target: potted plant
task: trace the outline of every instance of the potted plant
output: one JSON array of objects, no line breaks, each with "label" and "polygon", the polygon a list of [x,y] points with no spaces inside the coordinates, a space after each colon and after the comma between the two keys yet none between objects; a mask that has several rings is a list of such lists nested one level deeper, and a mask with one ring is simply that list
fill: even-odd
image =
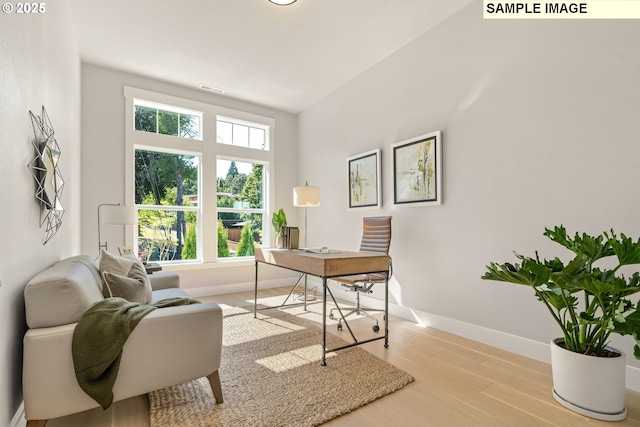
[{"label": "potted plant", "polygon": [[[554,386],[553,390],[554,398],[565,407],[594,418],[612,421],[624,419],[626,415],[624,402],[626,362],[624,353],[608,346],[611,334],[632,335],[637,338],[640,331],[640,304],[635,307],[628,297],[640,291],[640,275],[637,271],[627,278],[618,271],[622,266],[640,264],[640,239],[634,242],[622,233],[619,238],[613,231],[596,236],[576,233],[573,238],[568,236],[565,228],[556,226],[553,230],[546,228],[544,235],[573,252],[573,258],[566,264],[557,257],[551,260],[541,260],[536,252],[535,258],[515,254],[521,263],[489,264],[483,279],[514,283],[531,287],[539,301],[543,303],[561,329],[563,336],[551,341],[551,355]],[[636,344],[634,355],[640,360],[640,348]],[[616,256],[617,262],[597,261]]]},{"label": "potted plant", "polygon": [[287,226],[287,219],[284,211],[281,207],[278,211],[273,213],[272,218],[272,224],[274,227],[276,235],[276,247],[281,249],[284,247],[284,243],[282,237],[283,228]]}]

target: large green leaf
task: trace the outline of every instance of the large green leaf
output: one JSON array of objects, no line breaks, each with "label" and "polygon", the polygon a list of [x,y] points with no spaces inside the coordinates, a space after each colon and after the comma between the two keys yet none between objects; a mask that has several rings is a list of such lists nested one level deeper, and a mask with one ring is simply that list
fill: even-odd
[{"label": "large green leaf", "polygon": [[625,317],[624,322],[620,322],[616,323],[614,331],[621,334],[626,335],[633,335],[637,338],[640,338],[640,306],[638,306],[632,313]]},{"label": "large green leaf", "polygon": [[519,265],[507,263],[501,264],[491,263],[486,267],[487,271],[481,278],[485,280],[492,280],[524,285],[533,286],[534,280],[528,271],[522,271]]},{"label": "large green leaf", "polygon": [[576,297],[569,295],[562,295],[552,290],[541,290],[537,292],[538,299],[542,300],[546,300],[549,304],[559,311],[563,309],[572,309],[577,306],[578,301]]},{"label": "large green leaf", "polygon": [[582,286],[580,284],[580,280],[588,273],[589,257],[586,255],[578,253],[575,258],[566,265],[561,271],[552,272],[550,279],[555,284],[571,293],[574,293],[583,290]]},{"label": "large green leaf", "polygon": [[620,265],[631,265],[640,263],[640,239],[634,243],[633,240],[622,233],[619,240],[612,229],[609,242],[618,260]]},{"label": "large green leaf", "polygon": [[596,277],[590,276],[580,281],[580,285],[584,290],[597,297],[602,299],[604,296],[612,294],[616,295],[623,291],[625,280],[622,281],[622,288],[620,288],[620,282],[616,280],[611,280],[607,282],[600,281]]},{"label": "large green leaf", "polygon": [[591,264],[601,258],[613,255],[614,253],[610,245],[609,239],[605,240],[603,235],[595,237],[589,235],[584,232],[581,237],[577,232],[572,240],[568,235],[563,225],[555,226],[553,230],[546,228],[544,234],[553,241],[560,244],[573,252],[577,254],[585,254],[589,259]]},{"label": "large green leaf", "polygon": [[537,287],[542,285],[548,282],[552,272],[550,268],[545,265],[541,264],[537,261],[527,258],[523,259],[522,269],[528,272],[533,280],[532,286]]}]

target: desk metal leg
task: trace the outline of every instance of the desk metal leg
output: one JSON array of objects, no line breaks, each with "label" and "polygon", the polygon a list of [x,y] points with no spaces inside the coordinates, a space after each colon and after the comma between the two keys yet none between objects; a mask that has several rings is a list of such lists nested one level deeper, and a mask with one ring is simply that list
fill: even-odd
[{"label": "desk metal leg", "polygon": [[385,319],[385,330],[384,347],[387,348],[389,347],[388,340],[388,321],[389,317],[388,308],[388,292],[389,278],[389,274],[387,271],[386,275],[385,284],[385,308],[384,313]]},{"label": "desk metal leg", "polygon": [[323,331],[322,336],[322,353],[321,366],[326,366],[326,316],[327,294],[327,277],[322,277],[323,285],[323,304],[322,327]]},{"label": "desk metal leg", "polygon": [[358,341],[347,320],[335,298],[330,288],[327,287],[327,291],[329,295],[332,299],[333,303],[338,311],[340,316],[340,318],[344,323],[351,336],[354,343],[357,343]]},{"label": "desk metal leg", "polygon": [[[306,276],[303,272],[299,277],[295,284],[291,289],[289,293],[283,302],[280,306],[280,307],[284,307],[287,303],[289,299],[293,294],[297,288],[303,277],[307,277]],[[305,310],[306,308],[306,303],[305,305]]]},{"label": "desk metal leg", "polygon": [[307,277],[307,273],[301,273],[298,279],[295,284],[292,288],[282,304],[280,306],[281,308],[286,306],[287,303],[304,277],[304,289],[303,293],[304,303],[303,301],[305,311],[308,311],[307,304],[309,299],[307,298],[308,292],[307,288],[308,286]]},{"label": "desk metal leg", "polygon": [[256,260],[255,265],[255,269],[254,298],[254,318],[257,318],[257,306],[258,286],[258,263]]},{"label": "desk metal leg", "polygon": [[307,279],[307,275],[305,272],[304,277],[304,310],[307,311],[308,311],[307,306],[308,301],[307,292],[307,284],[308,286]]}]

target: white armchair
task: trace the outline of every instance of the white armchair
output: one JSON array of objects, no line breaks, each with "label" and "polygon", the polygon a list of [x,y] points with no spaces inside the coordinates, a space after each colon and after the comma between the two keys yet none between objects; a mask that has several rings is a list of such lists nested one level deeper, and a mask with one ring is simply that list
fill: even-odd
[{"label": "white armchair", "polygon": [[[31,280],[25,289],[26,320],[29,328],[24,339],[23,389],[25,415],[28,427],[45,427],[47,420],[98,407],[98,403],[88,396],[77,383],[71,352],[73,331],[82,314],[94,303],[104,298],[101,290],[102,284],[96,263],[88,256],[77,256],[60,261]],[[113,402],[207,376],[217,402],[223,402],[219,375],[222,341],[222,310],[215,302],[156,309],[144,317],[130,335],[123,349],[119,373],[113,388]],[[179,287],[179,277],[172,273],[162,273],[149,276],[153,290],[152,302],[175,296],[187,296]]]}]

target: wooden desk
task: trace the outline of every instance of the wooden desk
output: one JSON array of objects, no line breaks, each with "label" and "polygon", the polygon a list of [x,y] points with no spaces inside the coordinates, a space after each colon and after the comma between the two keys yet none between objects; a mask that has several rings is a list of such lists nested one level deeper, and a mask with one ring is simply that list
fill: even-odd
[{"label": "wooden desk", "polygon": [[[301,250],[262,249],[258,247],[255,251],[255,281],[254,304],[254,317],[257,317],[258,267],[259,263],[272,265],[321,278],[323,283],[322,344],[322,356],[321,365],[326,366],[326,353],[339,350],[377,340],[384,339],[384,346],[388,348],[388,275],[390,263],[390,256],[382,254],[341,251],[329,253],[314,253]],[[326,320],[327,292],[342,315],[342,311],[339,308],[332,293],[327,284],[327,280],[333,277],[361,274],[371,274],[374,273],[381,273],[386,275],[385,287],[384,336],[358,341],[344,316],[343,320],[354,342],[343,346],[330,349],[326,349]]]}]

